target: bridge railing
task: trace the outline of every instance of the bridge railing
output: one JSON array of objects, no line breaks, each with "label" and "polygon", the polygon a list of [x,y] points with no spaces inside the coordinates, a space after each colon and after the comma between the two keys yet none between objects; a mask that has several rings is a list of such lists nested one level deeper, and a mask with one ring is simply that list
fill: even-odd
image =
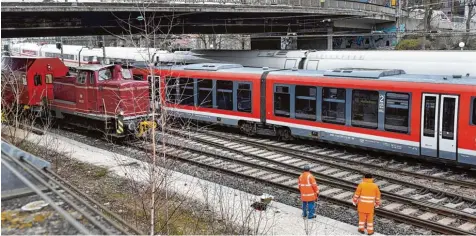
[{"label": "bridge railing", "polygon": [[41,0],[2,0],[2,3],[14,2],[31,3],[44,3],[45,5],[58,4],[73,4],[104,3],[119,4],[123,3],[128,4],[138,3],[145,4],[168,4],[175,5],[186,4],[209,5],[234,5],[257,6],[272,6],[295,7],[306,7],[332,9],[344,9],[360,11],[380,12],[381,13],[391,15],[395,14],[395,8],[390,7],[390,0],[51,0],[47,1]]}]

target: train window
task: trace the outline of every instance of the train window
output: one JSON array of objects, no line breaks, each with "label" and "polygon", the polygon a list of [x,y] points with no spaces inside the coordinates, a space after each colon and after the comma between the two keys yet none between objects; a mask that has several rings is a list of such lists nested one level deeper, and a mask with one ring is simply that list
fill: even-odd
[{"label": "train window", "polygon": [[217,106],[218,109],[231,110],[233,110],[233,82],[231,81],[225,81],[217,80],[216,84],[217,90],[216,96]]},{"label": "train window", "polygon": [[78,76],[77,79],[77,83],[80,84],[85,84],[85,83],[87,79],[88,72],[84,71],[81,71]]},{"label": "train window", "polygon": [[176,83],[177,79],[172,77],[167,77],[166,80],[166,101],[169,103],[176,103],[177,99],[176,100],[177,94],[177,88]]},{"label": "train window", "polygon": [[377,129],[378,127],[378,103],[379,93],[376,91],[357,90],[353,90],[352,97],[352,126],[362,127],[366,128]]},{"label": "train window", "polygon": [[455,110],[456,100],[455,98],[445,97],[443,100],[443,111],[442,111],[444,115],[442,121],[442,138],[445,139],[453,140],[454,138],[454,132],[455,126],[454,122],[455,116]]},{"label": "train window", "polygon": [[341,124],[345,124],[346,96],[346,90],[341,88],[323,88],[322,101],[322,122]]},{"label": "train window", "polygon": [[98,80],[101,81],[108,80],[112,78],[112,74],[110,70],[108,69],[101,69],[100,71],[99,69],[98,76]]},{"label": "train window", "polygon": [[187,105],[194,106],[194,79],[188,78],[180,78],[179,81],[179,95],[180,101],[179,99],[179,104],[183,105]]},{"label": "train window", "polygon": [[435,120],[436,98],[434,97],[426,97],[425,99],[424,112],[424,122],[423,127],[424,125],[424,130],[423,135],[427,137],[434,137],[435,133]]},{"label": "train window", "polygon": [[41,79],[41,75],[37,74],[35,74],[34,77],[34,85],[37,86],[41,85],[42,83]]},{"label": "train window", "polygon": [[203,107],[211,108],[213,104],[212,101],[212,97],[213,81],[209,79],[199,79],[198,82],[198,106]]},{"label": "train window", "polygon": [[49,84],[53,83],[53,75],[51,74],[46,74],[45,81],[48,85]]},{"label": "train window", "polygon": [[385,120],[384,124],[384,128],[386,131],[390,131],[404,133],[408,133],[409,129],[408,125],[409,117],[409,94],[397,93],[387,93],[386,96]]},{"label": "train window", "polygon": [[277,86],[275,87],[274,100],[274,113],[276,116],[289,117],[290,117],[290,100],[289,87],[287,86]]},{"label": "train window", "polygon": [[476,98],[474,98],[472,104],[472,124],[475,125],[476,125]]},{"label": "train window", "polygon": [[243,112],[247,112],[251,113],[252,109],[252,104],[251,100],[252,96],[251,84],[239,83],[238,82],[237,99],[237,110]]},{"label": "train window", "polygon": [[95,83],[95,77],[93,76],[89,76],[89,85],[94,85]]},{"label": "train window", "polygon": [[316,120],[316,87],[302,86],[296,86],[295,95],[295,118],[297,119],[312,120]]},{"label": "train window", "polygon": [[133,80],[140,81],[144,80],[143,79],[143,75],[139,74],[133,74]]}]

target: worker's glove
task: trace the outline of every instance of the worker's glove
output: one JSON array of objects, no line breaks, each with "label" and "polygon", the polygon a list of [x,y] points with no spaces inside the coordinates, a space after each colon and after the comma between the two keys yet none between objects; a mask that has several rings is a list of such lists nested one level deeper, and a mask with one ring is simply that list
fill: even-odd
[{"label": "worker's glove", "polygon": [[380,205],[376,205],[375,208],[380,208]]},{"label": "worker's glove", "polygon": [[356,202],[352,202],[353,205],[356,206]]}]

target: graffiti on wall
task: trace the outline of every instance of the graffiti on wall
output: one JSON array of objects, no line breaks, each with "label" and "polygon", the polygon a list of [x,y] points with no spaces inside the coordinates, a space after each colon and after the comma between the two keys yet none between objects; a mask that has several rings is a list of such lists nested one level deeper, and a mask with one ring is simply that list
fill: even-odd
[{"label": "graffiti on wall", "polygon": [[396,46],[396,33],[398,29],[401,33],[405,31],[405,24],[401,24],[398,28],[395,25],[388,27],[377,29],[375,35],[367,36],[342,37],[334,37],[333,44],[333,48],[336,49],[382,49],[386,48],[390,49]]}]

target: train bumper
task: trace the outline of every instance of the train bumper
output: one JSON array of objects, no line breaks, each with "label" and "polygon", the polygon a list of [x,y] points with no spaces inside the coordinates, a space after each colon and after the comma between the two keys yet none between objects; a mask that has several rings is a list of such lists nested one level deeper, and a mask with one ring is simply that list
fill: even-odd
[{"label": "train bumper", "polygon": [[151,120],[146,117],[145,117],[130,119],[125,120],[123,116],[118,116],[116,120],[116,135],[124,136],[127,135],[134,135],[137,137],[141,137],[149,131],[158,127],[157,122]]}]

